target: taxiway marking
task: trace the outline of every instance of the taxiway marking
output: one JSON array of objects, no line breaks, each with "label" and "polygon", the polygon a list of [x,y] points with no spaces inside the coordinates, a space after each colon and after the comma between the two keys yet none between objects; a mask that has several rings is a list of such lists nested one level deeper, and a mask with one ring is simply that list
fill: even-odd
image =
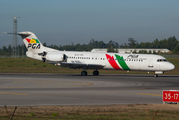
[{"label": "taxiway marking", "polygon": [[29,94],[23,93],[14,93],[4,92],[0,92],[0,94],[4,94],[15,95],[27,95]]},{"label": "taxiway marking", "polygon": [[138,93],[136,94],[144,95],[157,96],[163,96],[158,94],[153,94],[143,93]]}]

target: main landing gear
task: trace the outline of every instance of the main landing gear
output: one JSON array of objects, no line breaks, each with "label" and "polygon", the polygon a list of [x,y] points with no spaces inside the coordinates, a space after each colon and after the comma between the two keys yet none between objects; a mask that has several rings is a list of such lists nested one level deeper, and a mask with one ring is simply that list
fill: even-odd
[{"label": "main landing gear", "polygon": [[158,74],[154,74],[155,79],[157,76],[158,78]]},{"label": "main landing gear", "polygon": [[87,72],[86,71],[82,71],[81,74],[81,76],[87,76]]},{"label": "main landing gear", "polygon": [[[81,76],[87,76],[87,72],[85,70],[81,72]],[[99,71],[95,70],[94,72],[93,70],[93,75],[95,76],[99,75]]]},{"label": "main landing gear", "polygon": [[93,75],[95,76],[99,75],[99,71],[95,70],[94,72],[93,70]]}]

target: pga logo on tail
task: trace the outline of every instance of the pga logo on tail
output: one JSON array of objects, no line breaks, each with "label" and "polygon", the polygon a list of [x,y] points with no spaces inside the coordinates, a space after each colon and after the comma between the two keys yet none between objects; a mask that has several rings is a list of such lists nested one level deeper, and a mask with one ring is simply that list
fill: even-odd
[{"label": "pga logo on tail", "polygon": [[38,39],[33,39],[35,38],[30,39],[26,38],[26,39],[29,44],[28,43],[28,48],[32,47],[30,48],[34,49],[40,49],[40,43]]}]

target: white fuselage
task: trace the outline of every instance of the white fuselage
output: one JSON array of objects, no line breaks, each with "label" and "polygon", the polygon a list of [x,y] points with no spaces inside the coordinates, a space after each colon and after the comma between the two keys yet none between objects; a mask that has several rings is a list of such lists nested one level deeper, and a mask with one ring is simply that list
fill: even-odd
[{"label": "white fuselage", "polygon": [[[87,52],[69,51],[49,51],[48,54],[57,54],[55,55],[61,54],[65,54],[66,56],[66,61],[67,63],[80,64],[92,64],[103,65],[104,67],[104,69],[108,69],[125,70],[145,71],[169,71],[174,69],[175,67],[173,64],[167,61],[166,60],[163,56],[150,54],[128,54],[110,53],[101,53]],[[40,56],[36,56],[35,58],[40,60],[42,59]]]},{"label": "white fuselage", "polygon": [[[167,71],[172,70],[174,69],[174,65],[171,63],[167,61],[156,61],[161,59],[165,59],[164,57],[157,55],[136,54],[127,54],[109,53],[99,53],[81,52],[66,52],[64,53],[68,56],[67,61],[67,62],[71,63],[75,63],[94,64],[100,64],[104,65],[104,69],[108,69],[129,70],[134,70],[154,71]],[[121,57],[122,55],[123,59],[117,59],[116,56],[117,55]],[[110,56],[110,58],[108,58],[107,59],[106,54]],[[126,62],[126,65],[122,65],[125,64]],[[136,56],[138,57],[135,57]]]}]

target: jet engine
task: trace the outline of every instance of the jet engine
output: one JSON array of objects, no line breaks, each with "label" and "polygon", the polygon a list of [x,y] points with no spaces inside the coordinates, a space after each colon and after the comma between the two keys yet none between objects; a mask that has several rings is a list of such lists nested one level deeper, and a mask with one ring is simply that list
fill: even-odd
[{"label": "jet engine", "polygon": [[47,54],[46,57],[47,62],[48,61],[57,62],[61,62],[65,60],[65,54],[56,54],[52,53],[54,54]]},{"label": "jet engine", "polygon": [[65,61],[66,57],[66,55],[61,53],[56,53],[52,52],[48,53],[44,51],[43,53],[38,53],[38,55],[42,56],[42,61],[45,62],[49,61],[54,62],[60,62]]}]

